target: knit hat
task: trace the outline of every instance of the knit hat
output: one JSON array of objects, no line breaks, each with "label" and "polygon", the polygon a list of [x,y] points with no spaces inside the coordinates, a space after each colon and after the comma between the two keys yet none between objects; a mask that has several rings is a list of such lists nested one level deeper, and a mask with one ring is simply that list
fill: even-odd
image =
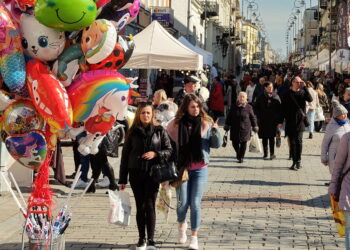
[{"label": "knit hat", "polygon": [[340,104],[338,100],[334,100],[332,101],[333,111],[333,117],[337,117],[341,115],[347,114],[348,112],[346,108],[342,105]]}]

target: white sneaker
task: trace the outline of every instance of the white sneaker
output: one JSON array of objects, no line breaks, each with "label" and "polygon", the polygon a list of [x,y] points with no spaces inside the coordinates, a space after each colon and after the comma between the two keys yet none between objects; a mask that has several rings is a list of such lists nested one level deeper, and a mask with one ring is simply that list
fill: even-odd
[{"label": "white sneaker", "polygon": [[142,244],[144,245],[136,246],[136,250],[146,250],[147,245],[145,244],[147,243]]},{"label": "white sneaker", "polygon": [[106,176],[104,176],[103,180],[100,182],[98,182],[97,186],[103,188],[105,188],[109,186],[110,184],[109,178]]},{"label": "white sneaker", "polygon": [[88,184],[88,182],[85,182],[79,178],[75,187],[76,188],[84,189]]},{"label": "white sneaker", "polygon": [[182,229],[178,228],[178,242],[181,244],[185,244],[187,241],[187,237],[186,233],[187,229],[187,222],[185,222],[185,227]]},{"label": "white sneaker", "polygon": [[197,250],[198,248],[198,237],[196,236],[191,236],[190,245],[189,244],[189,249]]}]

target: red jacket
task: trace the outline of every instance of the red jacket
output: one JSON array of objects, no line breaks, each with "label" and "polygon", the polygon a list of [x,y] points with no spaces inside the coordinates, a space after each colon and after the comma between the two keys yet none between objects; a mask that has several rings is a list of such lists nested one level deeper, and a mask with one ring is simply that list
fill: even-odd
[{"label": "red jacket", "polygon": [[209,106],[211,111],[219,111],[224,112],[224,102],[223,89],[223,85],[219,83],[215,83],[211,92]]}]

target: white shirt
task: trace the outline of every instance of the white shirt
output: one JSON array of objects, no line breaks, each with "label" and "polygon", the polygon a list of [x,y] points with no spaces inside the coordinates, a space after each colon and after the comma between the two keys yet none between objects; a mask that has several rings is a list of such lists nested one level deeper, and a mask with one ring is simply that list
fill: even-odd
[{"label": "white shirt", "polygon": [[256,83],[254,86],[248,85],[246,89],[246,91],[248,99],[248,103],[251,103],[253,100],[252,101],[254,92],[256,85]]}]

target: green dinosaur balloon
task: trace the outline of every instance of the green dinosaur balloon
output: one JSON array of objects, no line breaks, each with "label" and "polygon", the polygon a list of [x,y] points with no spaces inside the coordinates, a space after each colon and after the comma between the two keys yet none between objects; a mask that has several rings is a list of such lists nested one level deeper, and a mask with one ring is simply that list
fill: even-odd
[{"label": "green dinosaur balloon", "polygon": [[97,13],[97,8],[94,0],[37,0],[34,11],[35,16],[40,23],[49,27],[62,31],[73,31],[80,30],[92,24],[96,17]]}]

